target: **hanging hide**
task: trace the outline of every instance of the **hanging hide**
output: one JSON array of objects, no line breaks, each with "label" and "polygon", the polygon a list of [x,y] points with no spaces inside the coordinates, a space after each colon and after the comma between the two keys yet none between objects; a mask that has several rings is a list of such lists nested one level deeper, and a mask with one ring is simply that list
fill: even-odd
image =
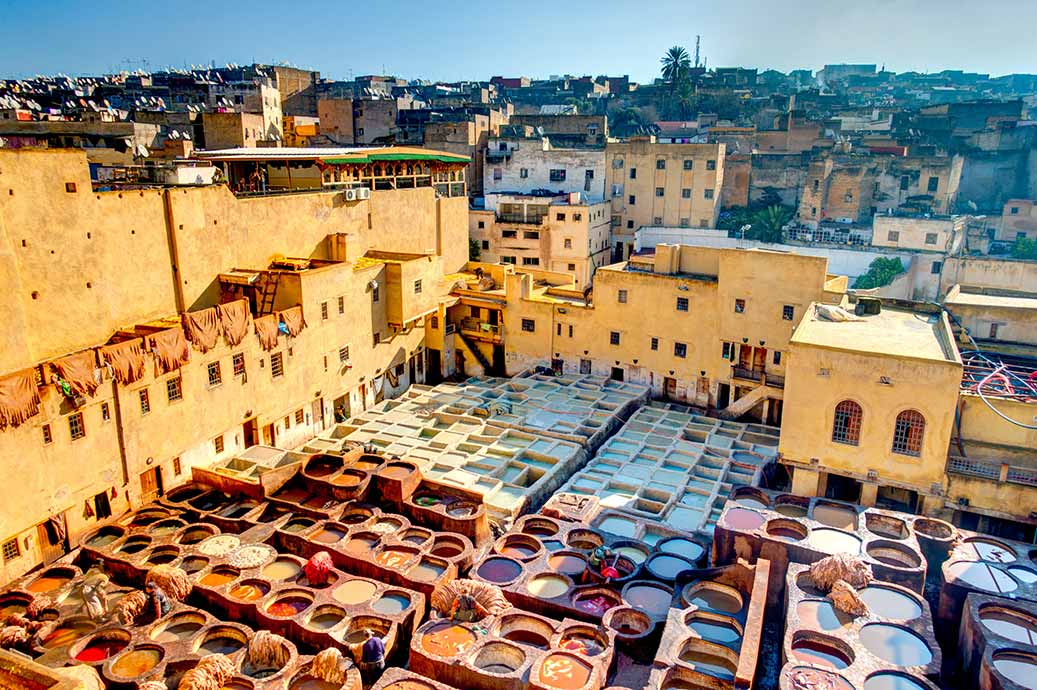
[{"label": "hanging hide", "polygon": [[40,398],[33,370],[28,369],[0,378],[0,431],[10,426],[15,428],[40,412]]},{"label": "hanging hide", "polygon": [[155,356],[157,375],[171,372],[176,370],[189,361],[189,348],[182,328],[174,327],[155,333],[149,337],[150,346]]},{"label": "hanging hide", "polygon": [[247,298],[217,306],[217,310],[223,333],[229,345],[236,348],[248,333],[249,326],[252,321]]},{"label": "hanging hide", "polygon": [[53,361],[50,365],[59,377],[67,381],[74,393],[78,395],[93,395],[99,385],[94,376],[94,372],[96,368],[96,356],[93,350],[88,350]]},{"label": "hanging hide", "polygon": [[221,332],[221,324],[216,308],[214,307],[194,312],[185,312],[182,318],[184,330],[189,341],[204,354],[215,347]]},{"label": "hanging hide", "polygon": [[144,362],[143,341],[139,337],[119,343],[102,347],[100,351],[103,360],[111,366],[113,371],[113,376],[120,384],[131,384],[143,378]]}]

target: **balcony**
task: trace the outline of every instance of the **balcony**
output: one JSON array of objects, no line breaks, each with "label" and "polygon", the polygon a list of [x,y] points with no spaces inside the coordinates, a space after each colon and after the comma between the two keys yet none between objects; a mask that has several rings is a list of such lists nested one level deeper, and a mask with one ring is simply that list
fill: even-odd
[{"label": "balcony", "polygon": [[765,385],[773,388],[784,389],[785,385],[785,377],[776,374],[766,373],[764,379]]},{"label": "balcony", "polygon": [[491,324],[475,318],[465,318],[461,320],[460,331],[467,337],[477,340],[498,344],[503,342],[503,327],[499,324]]},{"label": "balcony", "polygon": [[732,366],[732,378],[762,383],[764,379],[764,373],[762,369],[751,368],[745,368],[735,365],[737,366]]},{"label": "balcony", "polygon": [[985,479],[997,482],[1004,482],[1028,486],[1037,487],[1037,469],[1020,467],[994,461],[968,458],[955,455],[950,455],[945,469],[948,474],[956,474]]},{"label": "balcony", "polygon": [[528,225],[542,225],[547,214],[527,214],[505,213],[498,213],[495,220],[499,223],[508,223]]}]

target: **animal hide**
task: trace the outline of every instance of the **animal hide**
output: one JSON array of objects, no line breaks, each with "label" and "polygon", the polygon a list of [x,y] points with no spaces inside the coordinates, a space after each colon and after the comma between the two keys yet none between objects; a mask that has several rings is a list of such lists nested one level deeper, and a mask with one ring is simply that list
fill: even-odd
[{"label": "animal hide", "polygon": [[174,327],[154,333],[149,339],[151,348],[155,356],[157,375],[167,373],[178,369],[189,361],[189,348],[182,328]]},{"label": "animal hide", "polygon": [[92,350],[86,350],[51,362],[51,366],[60,378],[68,382],[73,392],[79,395],[93,395],[99,385],[93,376],[96,368],[96,353]]},{"label": "animal hide", "polygon": [[183,314],[182,320],[187,339],[191,342],[203,353],[207,352],[215,347],[221,332],[221,323],[216,308],[214,307],[194,312],[187,312]]},{"label": "animal hide", "polygon": [[219,305],[217,310],[225,339],[233,347],[238,346],[247,334],[252,320],[247,299],[236,300],[236,301]]},{"label": "animal hide", "polygon": [[260,344],[263,350],[270,351],[277,347],[278,337],[278,319],[275,314],[271,314],[254,319],[254,323],[255,331],[259,339]]},{"label": "animal hide", "polygon": [[307,325],[303,315],[302,307],[298,305],[279,312],[280,319],[285,325],[290,335],[293,337],[297,336]]},{"label": "animal hide", "polygon": [[32,369],[26,369],[0,379],[0,431],[9,426],[16,427],[39,413],[40,405],[40,398]]},{"label": "animal hide", "polygon": [[121,384],[130,384],[140,380],[143,376],[145,359],[144,361],[143,340],[136,338],[111,345],[103,347],[99,351],[105,362],[112,366],[114,378]]}]

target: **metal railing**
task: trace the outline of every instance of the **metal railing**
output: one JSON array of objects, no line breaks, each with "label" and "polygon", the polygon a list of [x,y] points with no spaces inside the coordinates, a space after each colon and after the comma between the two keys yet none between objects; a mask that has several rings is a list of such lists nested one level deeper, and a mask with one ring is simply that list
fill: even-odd
[{"label": "metal railing", "polygon": [[492,324],[473,318],[464,318],[461,322],[461,331],[470,332],[478,335],[491,336],[500,336],[502,333],[502,326],[499,324]]},{"label": "metal railing", "polygon": [[765,385],[776,388],[784,389],[785,385],[785,377],[774,374],[766,373],[765,376]]},{"label": "metal railing", "polygon": [[495,216],[498,223],[512,223],[530,225],[542,225],[547,214],[529,214],[499,213]]},{"label": "metal railing", "polygon": [[983,478],[993,481],[999,481],[1030,486],[1037,486],[1037,469],[1025,468],[992,461],[966,458],[959,456],[949,456],[946,468],[948,473],[952,473]]},{"label": "metal railing", "polygon": [[745,368],[738,366],[732,366],[732,377],[740,379],[761,382],[763,381],[763,371],[754,369]]}]

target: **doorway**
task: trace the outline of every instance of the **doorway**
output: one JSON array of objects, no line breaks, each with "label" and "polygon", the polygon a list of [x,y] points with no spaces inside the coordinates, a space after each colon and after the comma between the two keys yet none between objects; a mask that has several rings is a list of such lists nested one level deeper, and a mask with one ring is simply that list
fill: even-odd
[{"label": "doorway", "polygon": [[611,373],[610,378],[615,381],[622,382],[624,379],[624,370],[620,367],[611,367]]},{"label": "doorway", "polygon": [[552,359],[552,370],[556,376],[561,376],[564,372],[564,360],[555,358],[556,359]]},{"label": "doorway", "polygon": [[675,378],[671,377],[664,377],[664,394],[667,399],[676,399],[676,393],[677,383]]},{"label": "doorway", "polygon": [[917,513],[919,499],[916,491],[886,485],[878,487],[876,498],[876,507],[908,513]]},{"label": "doorway", "polygon": [[723,409],[727,408],[730,402],[730,385],[726,383],[718,383],[716,407],[718,409]]},{"label": "doorway", "polygon": [[459,350],[455,350],[455,375],[463,377],[465,374],[465,360],[463,352]]},{"label": "doorway", "polygon": [[258,434],[257,421],[255,417],[246,421],[243,425],[243,432],[244,446],[246,449],[256,445],[259,443]]},{"label": "doorway", "polygon": [[139,476],[141,489],[141,503],[147,503],[161,496],[163,492],[161,467],[155,467],[141,473]]},{"label": "doorway", "polygon": [[263,427],[263,441],[265,445],[273,447],[275,443],[274,425],[272,423]]},{"label": "doorway", "polygon": [[441,352],[435,349],[428,349],[428,367],[426,373],[426,383],[433,385],[440,383],[442,379]]},{"label": "doorway", "polygon": [[342,423],[349,419],[351,414],[349,396],[346,394],[334,399],[333,404],[333,414],[336,423]]},{"label": "doorway", "polygon": [[859,503],[861,492],[861,482],[855,479],[835,474],[828,474],[825,491],[825,497],[833,499],[855,503]]},{"label": "doorway", "polygon": [[[67,525],[65,513],[62,512],[37,526],[37,538],[40,548],[43,562],[48,563],[61,557],[67,552]],[[108,493],[102,492],[106,497]]]}]

